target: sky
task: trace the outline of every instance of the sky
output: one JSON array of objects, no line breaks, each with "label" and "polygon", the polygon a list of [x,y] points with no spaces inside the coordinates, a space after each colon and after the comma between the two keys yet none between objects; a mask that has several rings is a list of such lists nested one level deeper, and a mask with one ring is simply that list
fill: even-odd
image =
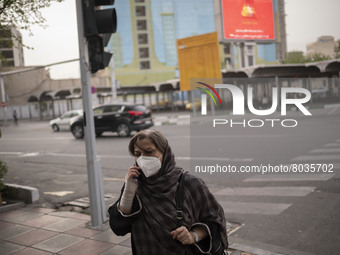
[{"label": "sky", "polygon": [[[75,0],[66,0],[61,3],[54,3],[48,8],[41,10],[42,14],[47,20],[47,28],[42,28],[38,26],[32,28],[33,36],[29,36],[28,32],[22,31],[23,40],[26,45],[34,48],[34,50],[24,49],[25,66],[45,65],[78,58],[79,57],[77,24]],[[288,51],[306,51],[306,45],[317,40],[318,37],[325,35],[333,36],[336,40],[340,39],[340,31],[339,27],[340,21],[340,17],[339,13],[340,7],[340,0],[285,0],[286,22],[286,27]],[[79,62],[74,62],[66,64],[50,67],[51,79],[59,79],[80,78]]]}]

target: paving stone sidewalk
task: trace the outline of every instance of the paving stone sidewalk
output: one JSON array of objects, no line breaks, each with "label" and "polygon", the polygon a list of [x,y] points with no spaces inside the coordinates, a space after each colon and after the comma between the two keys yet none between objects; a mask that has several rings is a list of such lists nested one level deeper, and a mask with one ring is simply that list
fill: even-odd
[{"label": "paving stone sidewalk", "polygon": [[[46,208],[39,208],[31,206],[26,207],[1,213],[0,214],[0,255],[7,255],[11,254],[16,255],[44,255],[51,254],[70,255],[74,254],[91,255],[128,255],[132,254],[129,234],[123,237],[117,236],[112,232],[107,221],[100,229],[91,229],[90,224],[91,219],[89,215],[81,213],[68,211],[58,211],[54,209]],[[229,249],[227,254],[238,255],[247,255],[251,254],[243,251]]]}]

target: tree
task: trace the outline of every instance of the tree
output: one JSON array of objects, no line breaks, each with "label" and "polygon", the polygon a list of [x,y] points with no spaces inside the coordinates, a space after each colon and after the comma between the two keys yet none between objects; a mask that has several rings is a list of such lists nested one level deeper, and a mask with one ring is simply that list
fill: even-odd
[{"label": "tree", "polygon": [[305,58],[306,63],[313,62],[315,62],[327,60],[331,59],[331,57],[320,53],[313,53],[315,54],[307,55]]},{"label": "tree", "polygon": [[337,44],[334,49],[335,53],[335,58],[340,58],[340,39],[339,41],[338,39]]},{"label": "tree", "polygon": [[[40,11],[41,9],[46,8],[50,6],[52,2],[61,2],[65,0],[0,0],[0,30],[5,31],[6,26],[12,26],[18,30],[27,30],[32,36],[31,26],[35,25],[39,25],[45,28],[46,19],[42,15]],[[21,38],[12,38],[18,41],[22,44]]]},{"label": "tree", "polygon": [[288,52],[288,56],[281,62],[284,64],[297,64],[304,63],[304,61],[305,59],[302,51],[291,51],[293,52]]},{"label": "tree", "polygon": [[328,60],[332,58],[330,57],[320,53],[316,53],[305,56],[304,55],[302,51],[291,51],[293,52],[289,52],[287,57],[281,62],[284,64],[301,64],[305,63],[316,62],[326,60]]}]

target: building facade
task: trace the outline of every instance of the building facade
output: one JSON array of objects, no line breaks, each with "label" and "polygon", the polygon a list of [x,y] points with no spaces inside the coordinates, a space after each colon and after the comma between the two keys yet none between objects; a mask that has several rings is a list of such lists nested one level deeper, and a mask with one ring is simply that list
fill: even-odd
[{"label": "building facade", "polygon": [[0,67],[20,67],[24,66],[24,60],[23,47],[21,43],[22,38],[21,34],[18,30],[13,27],[6,27],[5,29],[1,30],[0,31]]},{"label": "building facade", "polygon": [[306,49],[307,50],[306,54],[309,55],[318,54],[322,54],[328,57],[334,58],[335,56],[335,48],[337,44],[337,42],[335,41],[333,36],[322,36],[318,38],[317,41],[309,44],[307,44]]}]

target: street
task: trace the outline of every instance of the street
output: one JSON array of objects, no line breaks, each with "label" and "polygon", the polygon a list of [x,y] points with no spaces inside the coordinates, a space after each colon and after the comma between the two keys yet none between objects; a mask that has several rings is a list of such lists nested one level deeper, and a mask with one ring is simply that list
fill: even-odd
[{"label": "street", "polygon": [[[162,132],[168,139],[176,158],[177,164],[194,173],[196,166],[210,165],[229,166],[237,170],[247,166],[277,166],[295,165],[292,167],[321,165],[321,171],[313,173],[305,171],[285,173],[237,172],[210,173],[206,172],[195,173],[205,181],[225,210],[227,220],[241,226],[229,237],[231,242],[258,248],[263,251],[271,251],[278,254],[336,254],[340,249],[339,218],[340,206],[340,107],[311,110],[312,116],[303,116],[297,112],[289,114],[299,122],[298,127],[290,128],[265,126],[261,128],[238,127],[234,128],[220,126],[212,132],[201,131],[200,128],[207,130],[212,125],[206,123],[199,127],[187,125],[163,125],[154,127]],[[8,163],[9,171],[5,178],[5,182],[35,187],[39,189],[40,195],[39,203],[58,205],[79,198],[88,196],[87,172],[84,140],[75,140],[70,132],[53,132],[46,121],[20,121],[18,126],[10,125],[1,127],[2,135],[0,142],[0,159]],[[121,138],[112,133],[107,133],[97,139],[97,154],[101,160],[105,193],[118,195],[122,186],[127,169],[134,161],[127,148],[130,138]],[[161,115],[154,113],[155,118]]]}]

